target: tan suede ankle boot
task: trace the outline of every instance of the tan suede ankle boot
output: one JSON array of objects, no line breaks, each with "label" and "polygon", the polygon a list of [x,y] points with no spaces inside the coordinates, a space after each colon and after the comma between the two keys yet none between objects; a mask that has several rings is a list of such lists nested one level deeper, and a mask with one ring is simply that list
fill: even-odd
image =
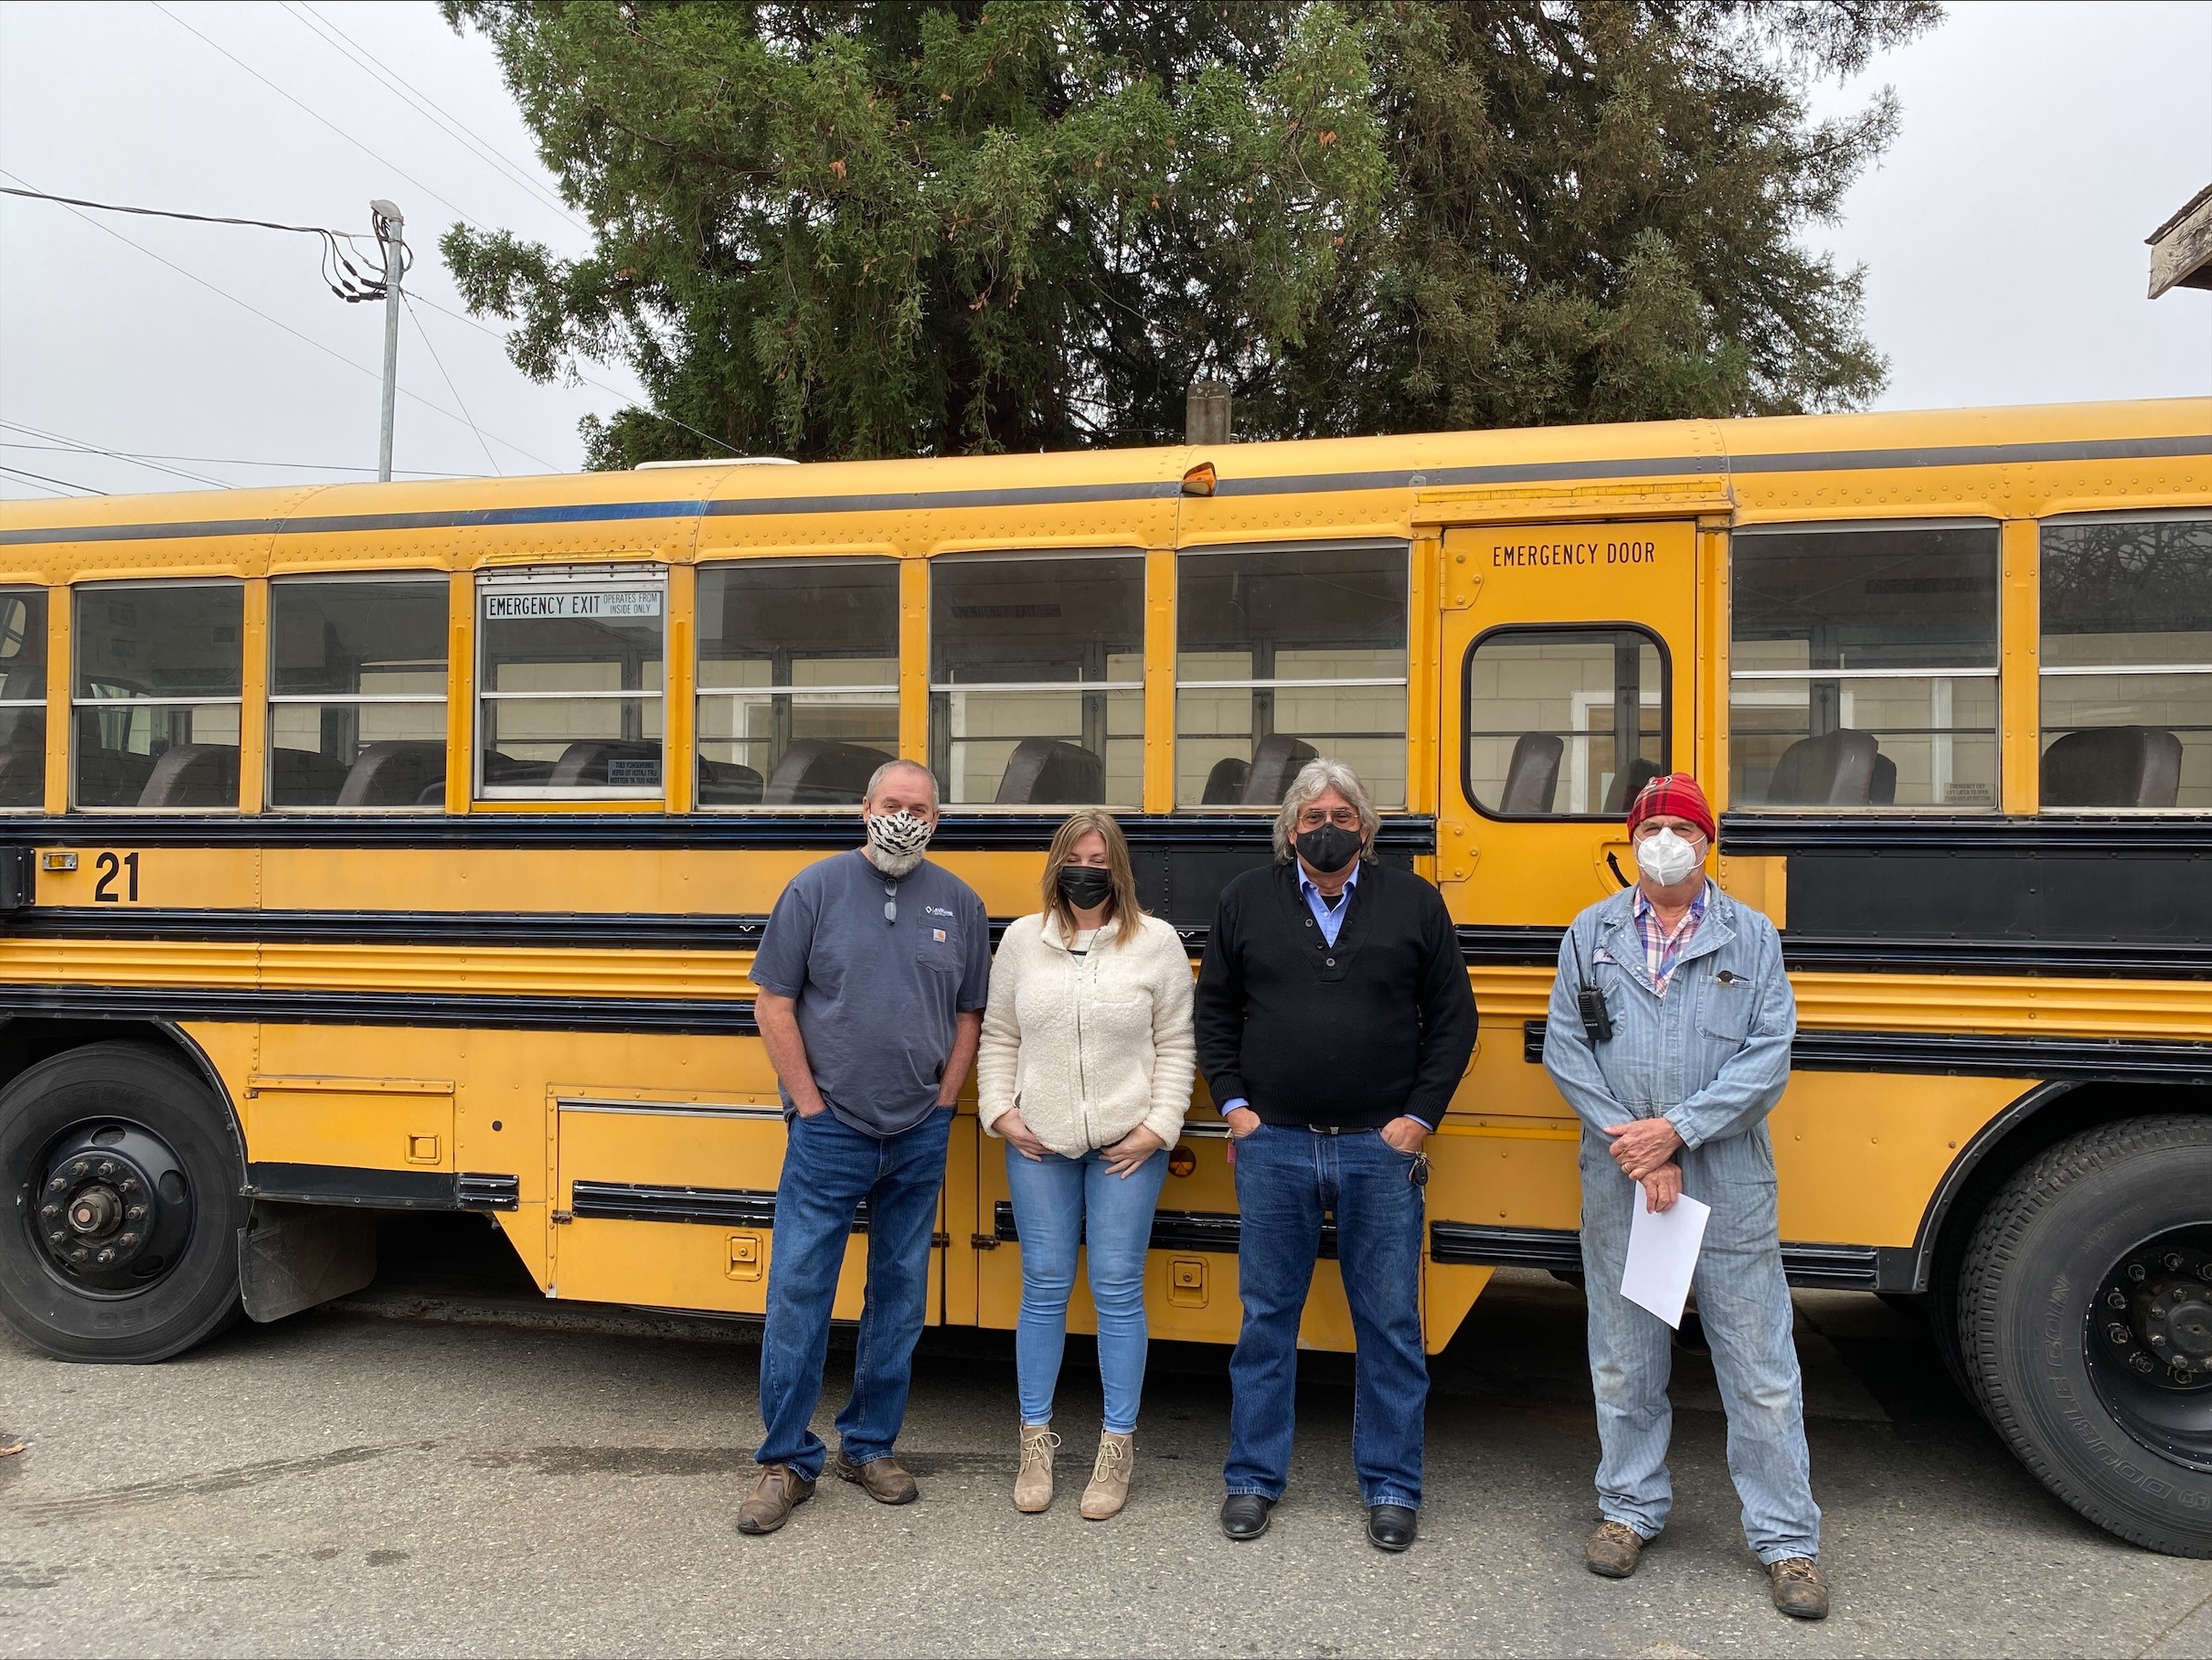
[{"label": "tan suede ankle boot", "polygon": [[1020,1430],[1020,1463],[1014,1489],[1014,1501],[1017,1510],[1027,1515],[1043,1512],[1050,1506],[1054,1495],[1053,1460],[1059,1438],[1046,1426],[1024,1423]]},{"label": "tan suede ankle boot", "polygon": [[1093,1472],[1080,1504],[1080,1514],[1087,1519],[1108,1519],[1119,1514],[1126,1503],[1133,1460],[1133,1438],[1130,1434],[1102,1433]]}]

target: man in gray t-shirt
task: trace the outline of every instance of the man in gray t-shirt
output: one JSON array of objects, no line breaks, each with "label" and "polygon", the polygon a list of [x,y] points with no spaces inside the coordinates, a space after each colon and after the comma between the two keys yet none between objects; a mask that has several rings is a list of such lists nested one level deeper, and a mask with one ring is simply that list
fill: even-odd
[{"label": "man in gray t-shirt", "polygon": [[967,884],[921,857],[939,815],[935,779],[923,766],[902,760],[878,769],[863,801],[865,845],[801,870],[777,902],[751,968],[759,1029],[780,1080],[788,1133],[774,1217],[760,1393],[766,1434],[755,1455],[763,1472],[737,1519],[740,1533],[772,1533],[814,1492],[828,1451],[809,1426],[821,1392],[831,1311],[849,1234],[865,1202],[868,1262],[852,1396],[836,1419],[841,1445],[831,1470],[888,1505],[918,1498],[917,1484],[891,1456],[909,1392],[911,1356],[924,1323],[931,1245],[954,1102],[975,1058],[990,971],[988,917]]}]

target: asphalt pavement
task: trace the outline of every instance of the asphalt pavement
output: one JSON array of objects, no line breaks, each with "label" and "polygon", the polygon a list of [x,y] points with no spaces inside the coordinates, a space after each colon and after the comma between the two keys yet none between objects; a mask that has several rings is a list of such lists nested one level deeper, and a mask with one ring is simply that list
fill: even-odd
[{"label": "asphalt pavement", "polygon": [[[1016,1410],[1010,1342],[1004,1334],[937,1333],[925,1343],[900,1454],[922,1482],[921,1503],[888,1509],[833,1481],[776,1537],[740,1538],[732,1518],[750,1483],[759,1346],[750,1326],[546,1303],[500,1261],[480,1220],[438,1218],[388,1229],[378,1284],[342,1304],[266,1327],[239,1326],[188,1356],[153,1368],[66,1367],[0,1335],[0,1441],[28,1443],[0,1462],[0,1652],[9,1655],[607,1654],[1023,1655],[2212,1655],[2212,1562],[2164,1559],[2111,1538],[2072,1514],[2016,1465],[1951,1387],[1916,1320],[1865,1295],[1801,1293],[1799,1336],[1834,1616],[1811,1626],[1775,1614],[1738,1524],[1709,1365],[1677,1356],[1675,1521],[1629,1582],[1600,1581],[1580,1568],[1596,1449],[1576,1289],[1539,1274],[1505,1275],[1435,1369],[1420,1542],[1400,1558],[1367,1547],[1349,1465],[1350,1392],[1343,1357],[1309,1356],[1292,1486],[1265,1539],[1235,1547],[1216,1530],[1228,1392],[1222,1351],[1156,1347],[1128,1511],[1088,1524],[1074,1510],[1100,1411],[1089,1344],[1071,1342],[1061,1397],[1063,1498],[1042,1516],[1011,1509]],[[849,1357],[834,1348],[822,1430],[841,1399]]]}]

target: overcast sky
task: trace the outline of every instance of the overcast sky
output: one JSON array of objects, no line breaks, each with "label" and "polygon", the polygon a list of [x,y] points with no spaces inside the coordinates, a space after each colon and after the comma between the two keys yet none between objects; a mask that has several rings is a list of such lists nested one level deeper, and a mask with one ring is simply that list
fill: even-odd
[{"label": "overcast sky", "polygon": [[[366,231],[371,197],[399,204],[420,257],[409,282],[422,303],[401,330],[397,466],[406,474],[528,473],[580,465],[579,417],[619,409],[633,381],[620,367],[590,367],[601,386],[535,386],[507,363],[499,337],[463,319],[434,239],[457,217],[581,251],[589,239],[559,207],[482,39],[454,36],[430,4],[48,4],[13,0],[0,18],[0,183],[106,201]],[[2212,4],[2027,5],[1967,0],[1933,36],[1877,61],[1859,84],[1822,93],[1822,108],[1842,110],[1892,84],[1904,105],[1899,141],[1814,242],[1869,269],[1867,325],[1893,367],[1883,408],[2166,396],[2212,392],[2212,293],[2187,291],[2146,302],[2147,234],[2212,176]],[[324,287],[314,238],[109,215],[0,197],[0,495],[133,491],[374,476],[381,308],[340,303]],[[195,479],[85,450],[156,458]]]}]

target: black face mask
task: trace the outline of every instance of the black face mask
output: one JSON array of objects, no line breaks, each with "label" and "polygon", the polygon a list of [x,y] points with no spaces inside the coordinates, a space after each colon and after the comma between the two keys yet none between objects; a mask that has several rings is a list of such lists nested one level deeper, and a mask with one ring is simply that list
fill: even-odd
[{"label": "black face mask", "polygon": [[1057,872],[1057,884],[1063,898],[1077,910],[1087,910],[1104,905],[1112,895],[1112,877],[1108,868],[1067,865]]},{"label": "black face mask", "polygon": [[1295,842],[1296,850],[1313,870],[1328,875],[1348,867],[1360,853],[1365,842],[1359,834],[1331,824],[1299,833]]}]

